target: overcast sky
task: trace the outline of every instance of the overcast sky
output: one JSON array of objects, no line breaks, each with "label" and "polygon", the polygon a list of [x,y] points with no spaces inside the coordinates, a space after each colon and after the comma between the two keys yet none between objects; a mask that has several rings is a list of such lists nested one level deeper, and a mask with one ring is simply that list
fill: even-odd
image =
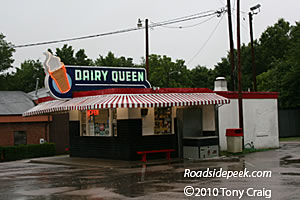
[{"label": "overcast sky", "polygon": [[[142,19],[148,18],[150,22],[159,22],[205,11],[218,9],[226,5],[226,0],[153,0],[112,0],[108,1],[90,0],[11,0],[1,0],[0,31],[6,36],[6,40],[16,45],[70,38],[107,32],[136,27],[138,17]],[[182,59],[186,61],[188,67],[192,68],[199,64],[211,68],[224,57],[229,49],[227,19],[227,15],[222,18],[214,18],[202,24],[188,28],[175,28],[181,26],[188,26],[200,23],[203,19],[194,20],[179,24],[174,24],[169,27],[157,27],[149,31],[150,43],[150,54],[157,54],[170,56],[173,60]],[[293,24],[300,19],[300,0],[241,0],[241,40],[243,44],[249,42],[249,33],[248,12],[250,7],[260,3],[261,7],[260,13],[254,17],[254,37],[258,38],[265,29],[277,22],[278,18],[283,18]],[[87,55],[94,60],[100,55],[106,55],[110,50],[117,56],[133,57],[135,63],[140,63],[145,54],[145,33],[143,29],[138,31],[84,40],[70,42],[66,44],[72,45],[75,50],[85,49]],[[18,66],[26,59],[37,59],[44,60],[42,53],[49,48],[53,49],[62,47],[64,43],[16,49],[14,67]],[[231,0],[231,4],[235,7],[233,18],[234,30],[234,41],[236,46],[236,0]],[[215,28],[217,27],[207,44],[200,50]]]}]

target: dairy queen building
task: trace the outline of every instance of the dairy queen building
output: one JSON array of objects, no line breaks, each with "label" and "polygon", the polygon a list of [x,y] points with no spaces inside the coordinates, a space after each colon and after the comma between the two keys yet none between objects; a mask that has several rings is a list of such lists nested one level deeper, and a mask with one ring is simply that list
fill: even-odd
[{"label": "dairy queen building", "polygon": [[198,159],[217,156],[219,152],[218,108],[224,104],[230,104],[229,99],[219,95],[210,89],[202,88],[153,88],[147,80],[146,71],[142,68],[66,66],[61,63],[59,58],[47,53],[47,58],[44,64],[46,73],[45,84],[52,98],[41,99],[38,105],[23,113],[23,116],[62,114],[69,113],[69,129],[70,157],[86,157],[127,160],[143,160],[157,158],[194,158]]}]

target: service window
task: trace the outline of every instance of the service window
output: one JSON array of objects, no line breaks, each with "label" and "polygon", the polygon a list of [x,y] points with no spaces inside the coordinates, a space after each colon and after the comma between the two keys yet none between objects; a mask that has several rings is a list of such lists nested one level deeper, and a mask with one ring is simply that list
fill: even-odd
[{"label": "service window", "polygon": [[117,120],[113,118],[116,118],[116,109],[102,109],[100,110],[92,110],[82,111],[81,114],[81,136],[109,136],[116,135],[116,124]]},{"label": "service window", "polygon": [[27,139],[26,132],[24,131],[15,131],[14,134],[14,145],[23,145],[27,144]]},{"label": "service window", "polygon": [[155,121],[154,134],[171,134],[172,132],[172,111],[171,107],[167,107],[169,108],[155,108],[154,113],[155,111]]}]

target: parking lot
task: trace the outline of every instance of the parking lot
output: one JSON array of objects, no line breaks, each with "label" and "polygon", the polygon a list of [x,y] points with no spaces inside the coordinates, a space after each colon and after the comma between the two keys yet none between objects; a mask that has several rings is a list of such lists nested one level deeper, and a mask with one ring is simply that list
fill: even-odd
[{"label": "parking lot", "polygon": [[[193,162],[189,161],[170,164],[161,164],[149,166],[148,165],[131,167],[121,166],[115,166],[111,167],[105,166],[84,166],[30,163],[28,160],[0,163],[0,199],[49,199],[53,200],[58,199],[196,199],[200,198],[204,199],[239,199],[234,191],[245,191],[249,188],[253,188],[247,195],[246,191],[240,199],[300,199],[300,161],[299,156],[300,146],[300,142],[291,142],[289,143],[281,143],[281,148],[276,150],[248,154],[238,162]],[[204,172],[207,168],[225,171],[242,171],[246,169],[250,171],[272,171],[272,177],[233,177],[228,179],[220,177],[184,177],[184,173],[186,169]],[[184,194],[184,187],[191,186],[196,191],[189,197]],[[205,198],[203,193],[196,194],[198,189],[204,188],[206,192]],[[253,190],[259,190],[261,195],[257,194],[255,196]],[[271,197],[268,198],[267,191],[271,191]],[[209,189],[214,192],[209,195]]]}]

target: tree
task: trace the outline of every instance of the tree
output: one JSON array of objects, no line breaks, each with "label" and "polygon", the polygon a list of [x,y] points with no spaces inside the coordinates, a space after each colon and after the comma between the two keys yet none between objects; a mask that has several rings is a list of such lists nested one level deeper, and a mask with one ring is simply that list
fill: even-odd
[{"label": "tree", "polygon": [[[190,87],[191,83],[191,81],[189,78],[189,73],[187,68],[184,63],[186,61],[178,59],[174,63],[171,58],[166,56],[167,55],[162,56],[153,54],[149,56],[149,69],[150,77],[148,77],[148,79],[153,86],[159,87],[170,88],[175,87],[173,88],[182,87]],[[143,63],[142,66],[145,67],[145,63]]]},{"label": "tree", "polygon": [[56,49],[56,56],[60,57],[61,61],[66,65],[75,65],[76,63],[74,56],[74,48],[73,50],[72,46],[68,46],[66,43],[61,49],[57,48]]},{"label": "tree", "polygon": [[[228,88],[229,90],[233,90],[232,86],[231,73],[231,65],[229,61],[229,57],[230,55],[228,51],[226,58],[221,58],[221,62],[218,62],[215,66],[211,73],[213,77],[213,80],[218,77],[225,77],[228,83]],[[236,55],[236,50],[235,53],[234,51],[235,55]]]},{"label": "tree", "polygon": [[257,77],[258,89],[259,91],[278,92],[280,93],[279,100],[279,104],[281,108],[287,107],[291,106],[287,104],[287,103],[289,96],[287,88],[284,87],[284,83],[283,78],[286,74],[286,70],[288,69],[289,71],[290,67],[287,62],[278,60],[272,64],[275,66],[273,67],[266,72],[262,73],[258,76]]},{"label": "tree", "polygon": [[[279,101],[280,108],[300,108],[300,60],[299,56],[300,52],[300,23],[297,21],[295,26],[288,26],[290,30],[287,30],[287,22],[282,22],[281,20],[274,26],[282,25],[280,26],[285,28],[278,28],[277,32],[282,35],[281,36],[278,43],[278,47],[275,48],[277,45],[272,44],[274,49],[270,48],[268,53],[271,54],[274,50],[274,55],[272,58],[271,63],[269,63],[269,70],[263,73],[258,76],[258,86],[259,90],[264,91],[273,91],[280,92]],[[280,37],[275,34],[272,35],[276,38]]]},{"label": "tree", "polygon": [[[62,48],[56,48],[56,50],[55,55],[59,57],[60,57],[61,61],[66,65],[73,65],[84,66],[88,66],[93,65],[93,64],[92,60],[88,58],[89,57],[85,54],[85,50],[84,49],[80,49],[75,53],[75,57],[74,55],[74,51],[75,52],[72,46],[68,46],[67,44],[64,44]],[[50,49],[47,50],[52,53],[52,50]]]},{"label": "tree", "polygon": [[15,49],[13,48],[11,43],[5,41],[5,37],[1,32],[0,34],[0,72],[2,72],[12,67],[12,63],[14,62],[14,59],[12,59],[13,54],[15,51]]},{"label": "tree", "polygon": [[189,76],[191,80],[191,87],[196,88],[208,88],[213,89],[214,87],[215,74],[214,74],[213,70],[207,68],[199,65],[189,71],[190,75]]},{"label": "tree", "polygon": [[104,66],[121,67],[134,67],[133,60],[132,58],[126,58],[123,56],[119,57],[121,58],[115,57],[115,56],[110,50],[107,55],[105,57],[101,55],[98,56],[100,57],[96,59],[94,63],[95,63],[96,66]]},{"label": "tree", "polygon": [[91,59],[89,59],[85,53],[85,50],[84,49],[80,49],[75,55],[75,64],[79,66],[88,66],[93,65],[93,63]]},{"label": "tree", "polygon": [[289,23],[290,22],[288,22],[281,18],[274,25],[267,28],[262,34],[259,40],[260,44],[260,48],[258,49],[260,52],[258,55],[256,52],[257,58],[262,62],[259,66],[258,70],[262,69],[262,72],[264,72],[271,68],[271,63],[278,59],[284,59],[288,50],[289,45],[290,45],[289,41],[290,39],[289,35],[291,27]]},{"label": "tree", "polygon": [[300,108],[300,56],[299,58],[300,52],[300,22],[296,22],[295,26],[291,27],[289,49],[287,55],[287,62],[290,66],[290,71],[289,69],[283,79],[284,87],[284,89],[287,93],[288,98],[287,98],[285,102],[285,106],[290,107],[295,107]]},{"label": "tree", "polygon": [[25,60],[21,65],[21,69],[17,68],[17,71],[11,75],[6,76],[7,82],[7,86],[6,90],[16,90],[20,91],[29,92],[35,90],[36,80],[38,77],[39,79],[39,87],[43,87],[44,79],[45,76],[44,69],[41,62],[38,59],[37,61],[31,60]]}]

